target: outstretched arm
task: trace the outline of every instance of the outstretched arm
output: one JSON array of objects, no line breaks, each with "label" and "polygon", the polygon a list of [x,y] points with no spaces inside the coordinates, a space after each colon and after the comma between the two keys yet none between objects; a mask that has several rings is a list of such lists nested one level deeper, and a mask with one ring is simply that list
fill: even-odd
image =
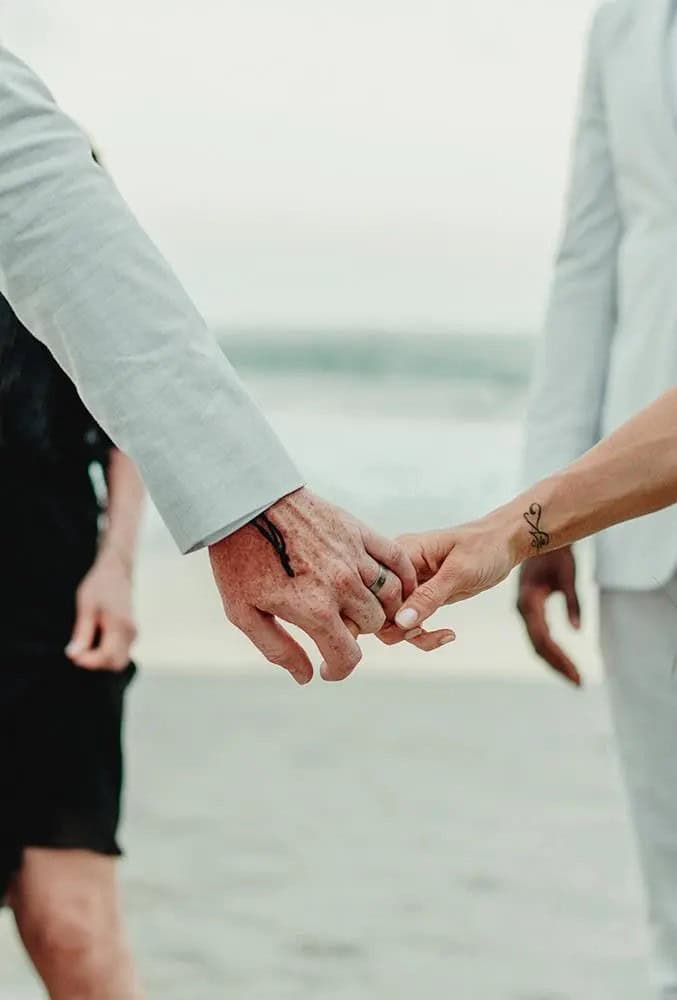
[{"label": "outstretched arm", "polygon": [[77,386],[89,409],[117,445],[134,459],[159,510],[181,550],[187,551],[224,536],[302,484],[302,478],[228,363],[184,289],[126,205],[107,173],[92,160],[90,140],[56,104],[46,87],[27,66],[0,45],[0,288],[26,327],[47,346]]},{"label": "outstretched arm", "polygon": [[516,566],[532,557],[567,545],[618,523],[651,513],[677,502],[677,389],[672,389],[569,467],[541,481],[504,506],[478,520],[458,528],[406,536],[401,541],[418,570],[420,586],[396,616],[402,629],[411,629],[444,604],[465,600],[502,582]]},{"label": "outstretched arm", "polygon": [[[401,549],[303,489],[300,474],[226,360],[207,327],[159,252],[141,229],[105,172],[93,162],[89,140],[56,104],[47,89],[28,67],[0,46],[0,288],[28,329],[45,343],[76,384],[86,404],[113,441],[135,461],[160,512],[183,552],[209,544],[215,579],[227,614],[267,656],[305,682],[313,675],[309,658],[277,621],[278,617],[299,625],[323,652],[328,679],[345,677],[361,656],[351,631],[377,631],[383,624],[386,608],[398,606],[415,586],[415,571]],[[265,512],[269,534],[284,546],[295,576],[290,578],[271,546],[250,523]],[[378,599],[368,589],[380,572],[379,562],[393,571]]]},{"label": "outstretched arm", "polygon": [[[617,198],[614,161],[608,129],[603,76],[604,36],[609,5],[605,3],[596,13],[590,30],[584,65],[562,233],[552,281],[547,312],[532,385],[526,427],[526,440],[522,483],[537,481],[577,459],[597,442],[617,311],[616,292],[619,243],[622,235],[622,215]],[[582,615],[576,588],[576,568],[573,550],[564,548],[529,561],[522,570],[517,604],[532,645],[546,663],[574,684],[581,683],[576,664],[551,634],[546,611],[550,595],[563,593],[572,627],[579,628]]]}]

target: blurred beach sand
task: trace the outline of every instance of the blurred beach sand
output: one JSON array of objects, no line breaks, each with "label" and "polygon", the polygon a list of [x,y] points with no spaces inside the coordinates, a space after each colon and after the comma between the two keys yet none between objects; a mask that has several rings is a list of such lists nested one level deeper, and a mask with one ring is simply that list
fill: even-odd
[{"label": "blurred beach sand", "polygon": [[[368,644],[365,662],[350,682],[335,687],[317,682],[303,690],[257,657],[223,622],[204,555],[182,559],[151,529],[138,579],[143,639],[138,655],[144,669],[130,696],[128,806],[123,839],[129,855],[123,866],[134,943],[151,999],[194,1000],[365,1000],[456,997],[460,1000],[638,1000],[647,996],[638,879],[602,689],[593,681],[582,694],[549,677],[529,653],[512,610],[512,586],[442,614],[458,630],[459,642],[433,657]],[[40,996],[14,939],[8,913],[0,921],[0,997],[27,1000]],[[575,645],[587,676],[598,677],[593,620]]]}]

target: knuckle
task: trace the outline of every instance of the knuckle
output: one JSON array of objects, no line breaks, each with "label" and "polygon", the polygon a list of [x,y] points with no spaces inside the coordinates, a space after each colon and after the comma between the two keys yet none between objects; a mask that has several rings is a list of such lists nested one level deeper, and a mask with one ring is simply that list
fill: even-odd
[{"label": "knuckle", "polygon": [[529,591],[523,589],[519,592],[516,604],[517,610],[523,617],[527,617],[532,611],[534,607],[533,594]]},{"label": "knuckle", "polygon": [[375,610],[372,619],[369,624],[371,633],[375,633],[380,632],[384,627],[388,619],[386,613],[382,607],[379,610]]},{"label": "knuckle", "polygon": [[121,617],[120,624],[122,630],[127,637],[136,637],[137,633],[137,625],[135,620],[131,616],[126,614]]},{"label": "knuckle", "polygon": [[362,651],[358,646],[356,649],[348,651],[342,659],[342,662],[339,669],[342,676],[345,677],[349,676],[361,661],[363,656]]},{"label": "knuckle", "polygon": [[356,647],[339,651],[335,650],[332,654],[325,656],[327,667],[327,674],[330,679],[337,680],[342,680],[348,677],[362,660],[363,653],[359,645],[354,645]]},{"label": "knuckle", "polygon": [[415,578],[416,573],[410,556],[406,549],[397,542],[392,542],[392,565],[397,566],[397,572],[407,578],[411,577]]},{"label": "knuckle", "polygon": [[384,543],[383,550],[383,561],[391,565],[397,565],[402,563],[405,559],[405,555],[404,550],[398,542],[389,539]]},{"label": "knuckle", "polygon": [[272,663],[274,667],[280,667],[284,666],[284,658],[281,653],[280,653],[275,650],[269,650],[268,652],[263,654],[268,661],[268,663]]},{"label": "knuckle", "polygon": [[227,620],[235,627],[243,631],[244,631],[244,617],[236,607],[224,603],[223,608],[224,614]]},{"label": "knuckle", "polygon": [[426,605],[436,604],[438,599],[436,588],[429,582],[425,582],[418,587],[418,595],[420,602]]},{"label": "knuckle", "polygon": [[288,664],[288,659],[285,654],[281,649],[270,649],[263,652],[265,659],[273,665],[281,667],[286,667]]},{"label": "knuckle", "polygon": [[335,575],[335,583],[338,590],[344,593],[353,589],[355,584],[355,577],[351,570],[346,566],[338,569]]},{"label": "knuckle", "polygon": [[313,617],[320,629],[324,630],[328,630],[334,622],[334,614],[332,609],[324,604],[317,607],[314,611]]}]

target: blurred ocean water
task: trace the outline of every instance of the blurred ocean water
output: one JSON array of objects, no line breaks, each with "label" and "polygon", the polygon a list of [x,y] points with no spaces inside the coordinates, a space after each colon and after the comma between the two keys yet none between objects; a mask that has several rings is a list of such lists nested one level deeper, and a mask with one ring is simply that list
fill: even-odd
[{"label": "blurred ocean water", "polygon": [[344,374],[361,380],[396,376],[434,380],[484,382],[515,389],[524,386],[528,378],[534,346],[534,339],[528,336],[488,334],[449,334],[389,333],[378,331],[318,331],[314,333],[266,332],[253,330],[245,332],[216,332],[236,367],[279,375],[285,372],[304,372],[310,375],[322,373],[333,375]]},{"label": "blurred ocean water", "polygon": [[534,346],[532,338],[513,336],[320,333],[311,336],[249,332],[220,337],[223,347],[273,422],[312,487],[390,532],[448,524],[480,515],[508,498],[519,485],[523,419]]}]

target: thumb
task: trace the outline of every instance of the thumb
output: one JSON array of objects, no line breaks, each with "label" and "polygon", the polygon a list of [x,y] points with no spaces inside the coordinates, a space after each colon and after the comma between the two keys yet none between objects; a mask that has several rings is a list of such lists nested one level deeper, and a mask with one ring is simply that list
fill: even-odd
[{"label": "thumb", "polygon": [[433,577],[428,581],[421,584],[407,600],[396,616],[395,621],[400,628],[407,631],[424,621],[445,604],[452,590],[449,579],[443,568]]}]

